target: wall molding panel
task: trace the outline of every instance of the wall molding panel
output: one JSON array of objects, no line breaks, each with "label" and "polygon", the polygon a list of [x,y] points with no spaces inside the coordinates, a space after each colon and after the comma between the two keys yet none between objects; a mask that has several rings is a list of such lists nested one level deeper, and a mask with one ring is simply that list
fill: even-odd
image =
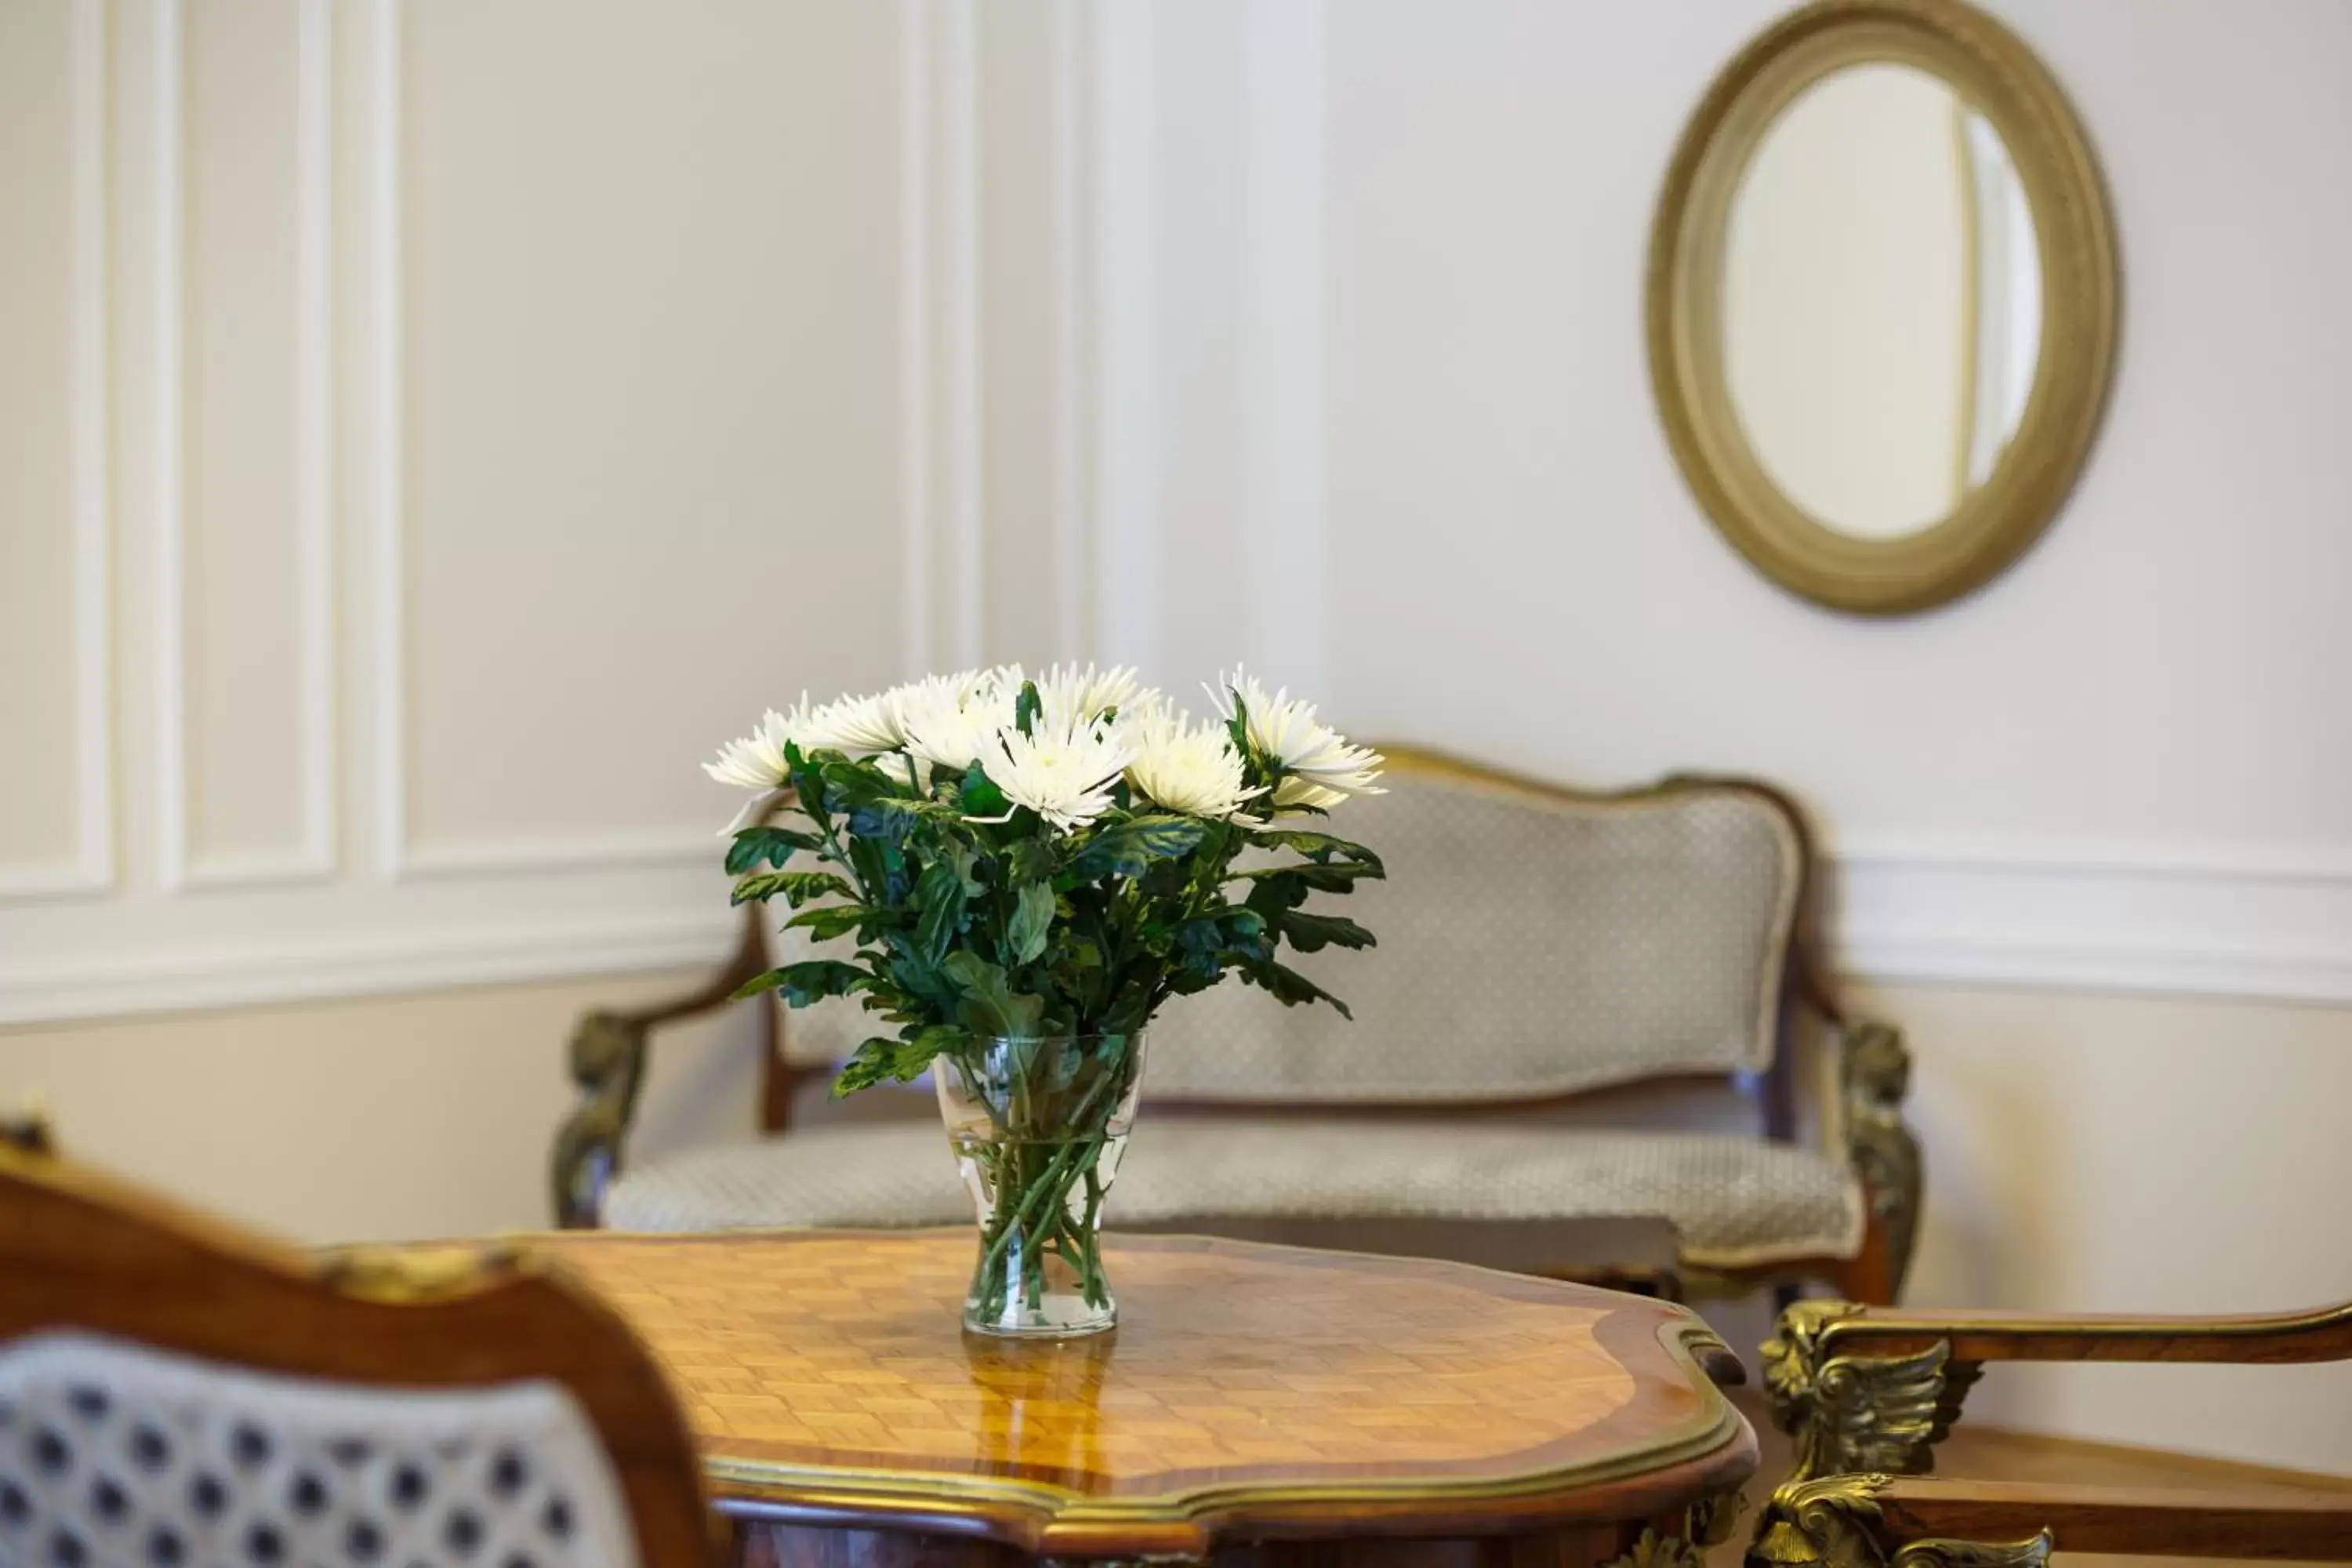
[{"label": "wall molding panel", "polygon": [[1834,942],[1843,968],[1871,979],[2098,992],[2221,996],[2352,1005],[2352,855],[2221,848],[2196,855],[2147,847],[1889,845],[1854,844],[1839,856]]},{"label": "wall molding panel", "polygon": [[457,986],[529,983],[571,976],[708,966],[726,948],[735,921],[725,909],[662,909],[593,921],[510,918],[478,921],[412,920],[393,927],[220,942],[192,936],[159,949],[130,952],[94,948],[46,961],[0,963],[0,1026],[405,994]]},{"label": "wall molding panel", "polygon": [[1092,650],[1097,658],[1151,667],[1163,642],[1157,566],[1162,521],[1158,497],[1164,458],[1160,437],[1160,107],[1154,57],[1153,12],[1141,5],[1094,6],[1087,13],[1086,118],[1094,161],[1085,173],[1088,227],[1088,393],[1091,400],[1087,472],[1091,493]]},{"label": "wall molding panel", "polygon": [[374,837],[376,869],[385,879],[397,879],[404,868],[407,790],[405,465],[406,461],[402,189],[402,0],[374,0],[368,16],[365,226],[367,237],[366,288],[367,510],[373,583],[370,608]]},{"label": "wall molding panel", "polygon": [[189,374],[185,359],[188,269],[184,0],[156,0],[152,90],[156,127],[152,220],[156,235],[153,379],[157,724],[158,750],[156,879],[165,891],[316,881],[331,876],[335,859],[333,333],[331,0],[296,0],[295,251],[295,426],[289,433],[296,492],[295,569],[297,791],[299,816],[293,843],[282,848],[215,851],[191,841],[188,741],[188,478],[184,442]]},{"label": "wall molding panel", "polygon": [[1255,554],[1241,583],[1246,599],[1248,655],[1276,681],[1339,703],[1326,654],[1325,439],[1324,79],[1324,0],[1246,6],[1241,38],[1244,143],[1251,151],[1242,171],[1242,524]]},{"label": "wall molding panel", "polygon": [[112,273],[110,258],[112,229],[108,212],[109,28],[106,0],[72,0],[68,59],[71,262],[68,379],[71,587],[73,622],[72,685],[75,850],[70,861],[0,864],[0,904],[96,897],[110,892],[116,882],[113,759],[111,445],[109,307]]},{"label": "wall molding panel", "polygon": [[186,260],[184,7],[182,0],[152,0],[151,104],[153,132],[151,216],[153,233],[152,399],[153,552],[158,694],[154,733],[158,751],[157,881],[166,892],[179,889],[187,879],[186,603],[185,309],[188,282]]},{"label": "wall molding panel", "polygon": [[1053,280],[1053,310],[1050,321],[1049,534],[1053,554],[1054,621],[1056,644],[1076,657],[1091,657],[1101,637],[1088,614],[1089,565],[1094,545],[1089,510],[1091,306],[1096,293],[1088,262],[1091,121],[1088,115],[1088,8],[1083,0],[1053,0],[1051,28],[1048,233],[1045,245]]},{"label": "wall molding panel", "polygon": [[898,209],[900,242],[901,548],[905,556],[903,663],[911,676],[940,666],[976,666],[982,658],[980,254],[979,18],[975,0],[900,0],[896,13],[899,145]]},{"label": "wall molding panel", "polygon": [[[979,8],[975,0],[899,0],[895,14],[898,150],[901,548],[904,553],[902,660],[908,674],[981,663],[983,656],[980,255]],[[369,303],[373,578],[374,765],[378,873],[390,881],[503,879],[648,868],[697,868],[715,863],[709,826],[617,826],[541,840],[524,834],[427,842],[408,834],[408,556],[404,236],[401,0],[375,0],[370,40]]]}]

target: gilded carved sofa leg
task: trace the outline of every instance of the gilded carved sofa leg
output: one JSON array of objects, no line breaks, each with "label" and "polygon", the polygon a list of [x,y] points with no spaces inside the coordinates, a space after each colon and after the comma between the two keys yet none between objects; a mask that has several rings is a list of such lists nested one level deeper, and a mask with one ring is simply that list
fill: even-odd
[{"label": "gilded carved sofa leg", "polygon": [[1776,1490],[1761,1519],[1756,1541],[1748,1554],[1748,1568],[2046,1568],[2053,1542],[2048,1531],[2022,1542],[1996,1544],[1931,1537],[1888,1546],[1879,1529],[1883,1516],[1876,1497],[1890,1483],[1887,1475],[1837,1474],[1783,1485]]},{"label": "gilded carved sofa leg", "polygon": [[1917,1140],[1902,1118],[1901,1108],[1909,1088],[1911,1058],[1899,1030],[1885,1024],[1864,1022],[1846,1029],[1841,1070],[1843,1107],[1848,1158],[1866,1194],[1870,1235],[1864,1273],[1848,1288],[1883,1305],[1896,1300],[1913,1258],[1924,1186],[1923,1163]]},{"label": "gilded carved sofa leg", "polygon": [[1776,1424],[1796,1439],[1792,1482],[1851,1472],[1925,1473],[1933,1468],[1933,1449],[1958,1418],[1967,1392],[1981,1373],[1979,1363],[1953,1360],[1948,1340],[1910,1355],[1838,1354],[1824,1335],[1834,1323],[1864,1310],[1851,1302],[1806,1300],[1782,1313],[1776,1335],[1761,1348],[1763,1379]]},{"label": "gilded carved sofa leg", "polygon": [[566,1228],[592,1227],[600,1222],[604,1194],[621,1163],[623,1144],[641,1088],[647,1049],[647,1027],[644,1023],[605,1011],[584,1016],[569,1043],[570,1075],[584,1093],[581,1104],[557,1132],[551,1161],[554,1206],[559,1224]]}]

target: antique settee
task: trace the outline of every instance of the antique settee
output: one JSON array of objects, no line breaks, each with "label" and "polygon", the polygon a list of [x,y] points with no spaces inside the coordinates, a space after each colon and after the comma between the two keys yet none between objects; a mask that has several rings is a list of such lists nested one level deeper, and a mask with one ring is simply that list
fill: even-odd
[{"label": "antique settee", "polygon": [[[1817,868],[1803,817],[1778,789],[1743,778],[1680,776],[1627,793],[1582,793],[1393,745],[1387,795],[1349,802],[1345,831],[1383,855],[1389,879],[1361,886],[1347,911],[1378,934],[1373,951],[1318,953],[1299,965],[1352,1004],[1355,1022],[1234,984],[1176,1001],[1151,1027],[1142,1118],[1107,1212],[1112,1228],[1188,1231],[1437,1256],[1560,1276],[1660,1279],[1672,1289],[1825,1283],[1855,1300],[1893,1301],[1910,1254],[1920,1198],[1919,1153],[1899,1114],[1909,1063],[1896,1032],[1848,1015],[1820,960]],[[557,1137],[552,1177],[562,1223],[657,1230],[960,1223],[971,1213],[925,1094],[897,1120],[810,1124],[807,1090],[871,1030],[848,1001],[763,1017],[765,1140],[627,1161],[625,1149],[652,1037],[666,1024],[722,1005],[736,984],[785,956],[755,917],[732,959],[696,994],[635,1013],[592,1013],[572,1040],[572,1068],[585,1098]]]}]

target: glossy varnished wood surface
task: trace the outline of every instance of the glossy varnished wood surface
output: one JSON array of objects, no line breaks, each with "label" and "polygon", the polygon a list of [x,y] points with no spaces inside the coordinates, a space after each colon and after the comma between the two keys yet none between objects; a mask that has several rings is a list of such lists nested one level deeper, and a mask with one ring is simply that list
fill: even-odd
[{"label": "glossy varnished wood surface", "polygon": [[[1065,1343],[1009,1343],[962,1335],[957,1320],[974,1243],[961,1231],[667,1237],[574,1234],[539,1241],[618,1308],[670,1370],[722,1509],[773,1526],[976,1534],[1023,1551],[1086,1555],[1205,1552],[1221,1541],[1349,1535],[1470,1536],[1643,1521],[1738,1485],[1754,1467],[1754,1437],[1709,1378],[1737,1370],[1701,1323],[1681,1309],[1636,1297],[1435,1263],[1173,1237],[1123,1237],[1108,1248],[1123,1321],[1114,1335]],[[787,1536],[752,1534],[754,1557]]]}]

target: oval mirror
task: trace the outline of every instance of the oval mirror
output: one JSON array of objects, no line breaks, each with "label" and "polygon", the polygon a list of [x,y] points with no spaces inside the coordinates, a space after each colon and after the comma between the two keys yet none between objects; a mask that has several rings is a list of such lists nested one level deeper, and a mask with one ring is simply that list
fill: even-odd
[{"label": "oval mirror", "polygon": [[1887,613],[1940,603],[1977,585],[2017,556],[2050,520],[2081,465],[2105,395],[2115,311],[2113,248],[2096,173],[2066,104],[2022,44],[1980,15],[1950,1],[1880,0],[1810,7],[1787,18],[1743,51],[1709,91],[1676,153],[1653,236],[1649,310],[1653,374],[1669,436],[1700,500],[1723,532],[1765,573],[1809,597],[1846,609]]}]

